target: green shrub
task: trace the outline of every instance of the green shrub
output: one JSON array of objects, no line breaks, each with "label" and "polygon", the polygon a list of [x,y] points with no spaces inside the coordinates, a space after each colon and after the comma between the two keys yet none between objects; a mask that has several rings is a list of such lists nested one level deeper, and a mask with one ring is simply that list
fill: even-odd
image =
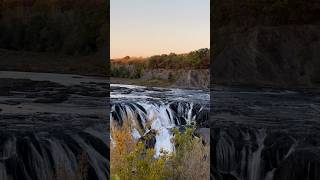
[{"label": "green shrub", "polygon": [[165,153],[157,158],[154,157],[155,153],[154,149],[146,149],[143,143],[136,140],[132,138],[130,131],[130,127],[126,124],[122,127],[116,127],[111,129],[112,137],[115,144],[111,144],[111,164],[110,168],[111,172],[111,176],[113,179],[128,180],[161,180],[169,178],[169,173],[165,167],[165,163],[168,157]]},{"label": "green shrub", "polygon": [[210,152],[209,145],[203,145],[201,138],[194,137],[193,135],[195,128],[187,128],[185,132],[181,133],[176,128],[174,131],[175,136],[172,140],[175,145],[175,151],[171,159],[172,170],[173,170],[172,174],[174,175],[174,179],[186,179],[190,180],[205,179],[210,179]]},{"label": "green shrub", "polygon": [[174,137],[172,141],[175,145],[175,152],[169,154],[168,152],[163,151],[159,157],[155,157],[155,153],[154,149],[147,149],[142,142],[140,142],[132,138],[130,125],[125,123],[122,127],[112,126],[111,131],[113,142],[111,145],[111,167],[110,165],[111,173],[111,179],[116,180],[152,180],[175,179],[188,180],[209,179],[210,175],[209,147],[207,145],[203,145],[200,138],[196,138],[193,136],[194,128],[188,128],[185,132],[181,133],[176,129],[174,131]]},{"label": "green shrub", "polygon": [[[128,56],[124,57],[124,58],[111,61],[111,74],[113,77],[130,78],[138,78],[142,77],[145,69],[149,70],[156,69],[208,69],[210,64],[210,50],[205,48],[194,51],[187,54],[179,54],[171,53],[168,55],[165,54],[161,55],[157,55],[146,58],[135,60]],[[175,76],[170,76],[169,79],[170,81],[175,79]]]}]

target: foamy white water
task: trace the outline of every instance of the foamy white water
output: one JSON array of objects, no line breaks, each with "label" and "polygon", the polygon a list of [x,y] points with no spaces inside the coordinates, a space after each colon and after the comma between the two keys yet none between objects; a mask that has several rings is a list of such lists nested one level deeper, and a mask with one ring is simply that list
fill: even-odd
[{"label": "foamy white water", "polygon": [[[111,101],[112,107],[110,116],[112,121],[120,123],[129,119],[134,127],[132,134],[134,138],[139,139],[149,132],[151,129],[156,130],[157,134],[155,137],[155,143],[154,147],[158,156],[161,150],[164,150],[170,152],[174,151],[174,147],[171,141],[173,137],[173,128],[181,128],[194,125],[199,124],[207,120],[209,109],[208,105],[210,100],[209,96],[209,92],[198,90],[171,89],[161,88],[151,88],[140,86],[111,84]],[[139,134],[138,128],[142,130],[143,134]]]}]

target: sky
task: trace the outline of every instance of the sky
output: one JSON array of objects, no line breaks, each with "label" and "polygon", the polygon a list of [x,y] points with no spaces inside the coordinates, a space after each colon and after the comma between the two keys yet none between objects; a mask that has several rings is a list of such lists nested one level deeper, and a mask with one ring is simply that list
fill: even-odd
[{"label": "sky", "polygon": [[177,53],[185,53],[202,48],[210,48],[210,0],[111,0],[110,13],[110,51],[111,58],[121,58],[126,56],[145,57],[161,54],[167,54],[172,52]]}]

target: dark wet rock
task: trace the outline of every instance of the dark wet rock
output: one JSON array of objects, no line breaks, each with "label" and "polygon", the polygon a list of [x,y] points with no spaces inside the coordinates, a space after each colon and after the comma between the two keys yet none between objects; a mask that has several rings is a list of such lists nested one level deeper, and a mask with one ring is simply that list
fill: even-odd
[{"label": "dark wet rock", "polygon": [[161,88],[151,87],[146,87],[145,90],[150,91],[162,92],[171,91],[168,89]]},{"label": "dark wet rock", "polygon": [[154,147],[156,143],[156,134],[157,134],[156,130],[152,129],[149,131],[143,136],[138,140],[142,142],[143,142],[146,148],[154,148]]},{"label": "dark wet rock", "polygon": [[[108,158],[109,158],[108,119],[105,100],[107,88],[97,85],[97,86],[85,84],[80,85],[76,84],[64,85],[48,81],[35,81],[28,79],[8,79],[0,78],[0,96],[4,96],[5,100],[1,100],[0,104],[13,105],[20,105],[6,108],[1,108],[0,119],[0,160],[1,168],[5,168],[5,174],[0,174],[1,178],[7,179],[8,176],[14,179],[46,179],[54,176],[61,163],[72,173],[79,162],[79,158],[83,153],[86,154],[88,163],[88,179],[107,179],[108,174],[106,174],[109,163]],[[55,74],[47,74],[46,76],[54,78]],[[87,96],[78,96],[84,94]]]},{"label": "dark wet rock", "polygon": [[134,90],[127,88],[123,87],[119,87],[111,86],[110,89],[112,91],[116,91],[120,93],[121,94],[129,94]]},{"label": "dark wet rock", "polygon": [[142,88],[137,88],[132,90],[135,92],[137,92],[142,93],[146,91],[146,89]]},{"label": "dark wet rock", "polygon": [[48,81],[35,81],[28,79],[18,79],[4,78],[0,78],[0,89],[3,90],[17,91],[36,92],[42,90],[46,90],[50,88],[56,88],[63,87],[63,85],[60,85],[60,84]]},{"label": "dark wet rock", "polygon": [[179,132],[182,133],[186,132],[186,127],[184,126],[179,126],[178,129]]},{"label": "dark wet rock", "polygon": [[72,78],[79,79],[84,78],[81,76],[72,76]]},{"label": "dark wet rock", "polygon": [[0,96],[13,96],[13,93],[12,93],[6,89],[0,89]]},{"label": "dark wet rock", "polygon": [[204,144],[209,145],[210,145],[210,129],[208,128],[197,128],[194,133],[195,136],[200,137],[201,137]]},{"label": "dark wet rock", "polygon": [[298,149],[288,156],[279,166],[275,171],[274,180],[287,180],[314,179],[318,179],[320,176],[320,160],[319,156],[320,152],[317,148],[305,148],[301,149]]},{"label": "dark wet rock", "polygon": [[305,93],[305,92],[280,89],[274,90],[257,88],[251,89],[247,87],[239,88],[228,87],[222,91],[211,91],[212,103],[212,110],[210,115],[211,139],[211,152],[214,156],[211,160],[214,177],[218,179],[225,175],[235,176],[239,179],[272,179],[309,179],[316,180],[319,172],[320,154],[319,150],[320,140],[320,126],[317,117],[320,117],[319,104],[320,106],[319,93]]},{"label": "dark wet rock", "polygon": [[68,95],[65,95],[61,94],[59,95],[52,96],[46,97],[38,98],[33,101],[35,103],[61,103],[67,100],[68,100]]},{"label": "dark wet rock", "polygon": [[238,178],[231,174],[228,174],[220,173],[221,175],[220,174],[220,179],[225,180],[238,180]]},{"label": "dark wet rock", "polygon": [[19,105],[21,102],[18,100],[6,100],[2,102],[0,102],[0,104],[13,105]]}]

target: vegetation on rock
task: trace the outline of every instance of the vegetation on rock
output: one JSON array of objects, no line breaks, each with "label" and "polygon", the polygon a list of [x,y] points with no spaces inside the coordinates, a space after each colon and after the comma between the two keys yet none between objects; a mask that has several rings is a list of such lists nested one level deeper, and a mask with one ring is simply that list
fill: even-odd
[{"label": "vegetation on rock", "polygon": [[122,127],[113,127],[111,131],[113,141],[111,145],[111,161],[110,167],[112,180],[142,180],[183,179],[188,180],[209,179],[210,168],[209,146],[202,143],[201,138],[197,138],[193,136],[194,129],[189,127],[185,132],[181,132],[177,129],[173,130],[175,135],[171,142],[175,144],[175,150],[172,154],[164,151],[158,156],[155,156],[155,150],[152,148],[146,148],[144,144],[132,137],[129,125],[125,123]]},{"label": "vegetation on rock", "polygon": [[[160,69],[173,69],[177,70],[188,69],[186,70],[195,69],[208,69],[210,62],[210,50],[206,48],[201,49],[197,50],[184,54],[177,54],[173,53],[153,56],[145,58],[130,57],[128,56],[121,59],[115,59],[111,60],[111,77],[130,78],[141,78],[145,70]],[[174,76],[173,73],[170,77],[170,81],[174,80]]]}]

